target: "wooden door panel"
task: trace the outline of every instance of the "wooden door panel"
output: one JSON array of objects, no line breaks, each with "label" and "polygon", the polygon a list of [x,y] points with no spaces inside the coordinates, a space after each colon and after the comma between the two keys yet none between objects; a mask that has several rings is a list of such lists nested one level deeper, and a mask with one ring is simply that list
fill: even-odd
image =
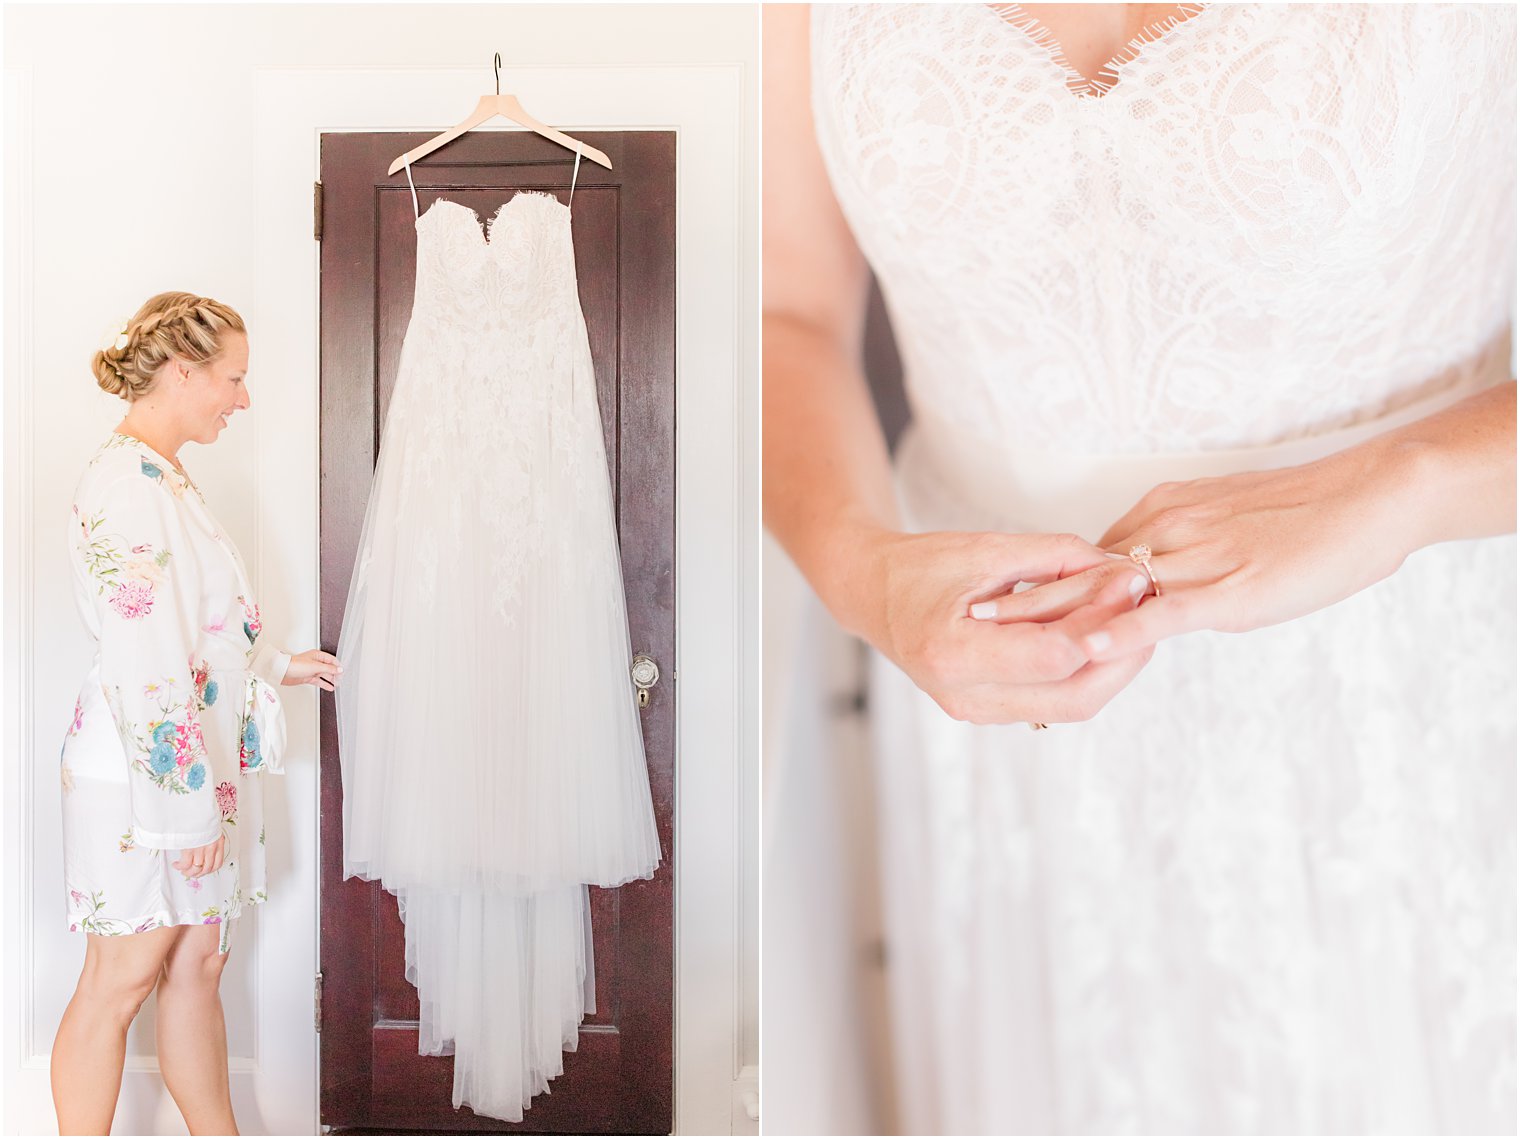
[{"label": "wooden door panel", "polygon": [[[654,656],[663,674],[641,714],[663,862],[654,879],[591,893],[598,1010],[583,1023],[576,1052],[565,1055],[565,1071],[515,1125],[451,1107],[453,1058],[417,1056],[417,992],[404,978],[404,932],[394,897],[374,883],[342,879],[341,782],[332,698],[321,698],[321,813],[322,1121],[334,1131],[397,1130],[669,1133],[672,1121],[674,677],[674,135],[669,132],[600,132],[580,136],[612,157],[613,171],[582,161],[574,198],[573,232],[579,291],[597,378],[634,650]],[[405,177],[384,174],[390,160],[431,135],[343,133],[322,137],[321,553],[323,645],[335,650],[374,465],[412,306],[415,269],[415,216]],[[438,195],[471,207],[484,220],[519,189],[547,189],[567,198],[572,153],[529,133],[473,132],[412,166],[423,212]]]}]

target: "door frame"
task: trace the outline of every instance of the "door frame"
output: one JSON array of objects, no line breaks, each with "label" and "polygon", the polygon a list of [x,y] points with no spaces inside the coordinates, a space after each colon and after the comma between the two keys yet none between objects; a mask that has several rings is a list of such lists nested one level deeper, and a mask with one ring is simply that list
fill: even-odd
[{"label": "door frame", "polygon": [[[675,1012],[675,1131],[724,1134],[749,1130],[742,1105],[756,1074],[743,1064],[745,1039],[753,1036],[751,978],[757,899],[750,886],[756,833],[758,743],[758,209],[753,152],[754,98],[741,65],[645,67],[547,66],[505,62],[523,103],[567,131],[664,129],[678,132],[676,291],[676,672],[683,688],[676,722],[675,844],[684,853],[674,886]],[[265,388],[262,424],[282,424],[279,436],[260,432],[254,441],[260,500],[281,510],[258,509],[258,557],[281,563],[279,572],[258,578],[287,590],[265,603],[313,641],[318,623],[318,245],[312,234],[313,189],[324,131],[439,131],[459,119],[480,90],[479,68],[308,69],[257,68],[255,303],[248,319],[257,330],[259,371],[293,380]],[[281,1072],[256,1094],[301,1102],[316,1133],[319,1119],[318,1048],[305,1011],[318,960],[317,717],[315,704],[289,716],[293,762],[287,780],[295,873],[277,938],[266,936],[259,1035],[280,1048],[261,1049],[260,1073],[282,1051]]]}]

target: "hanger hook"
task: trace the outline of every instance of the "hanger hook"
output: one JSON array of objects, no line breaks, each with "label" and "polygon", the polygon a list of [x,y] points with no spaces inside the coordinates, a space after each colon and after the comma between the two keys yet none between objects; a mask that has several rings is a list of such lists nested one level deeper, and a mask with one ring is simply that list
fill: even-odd
[{"label": "hanger hook", "polygon": [[494,53],[494,67],[496,83],[496,94],[500,96],[500,77],[501,57],[499,52]]}]

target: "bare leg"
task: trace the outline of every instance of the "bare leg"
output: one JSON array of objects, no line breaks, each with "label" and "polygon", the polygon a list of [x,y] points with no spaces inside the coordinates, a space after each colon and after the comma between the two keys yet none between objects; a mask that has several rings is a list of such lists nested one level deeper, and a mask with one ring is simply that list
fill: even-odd
[{"label": "bare leg", "polygon": [[157,1051],[162,1076],[192,1135],[238,1135],[230,1100],[226,1027],[219,992],[220,977],[228,955],[218,952],[219,925],[188,927],[168,956],[158,988],[157,1023]]},{"label": "bare leg", "polygon": [[88,933],[86,956],[80,979],[56,1033],[50,1060],[51,1086],[61,1135],[109,1135],[120,1088],[128,1027],[158,979],[164,961],[183,927],[169,927],[113,937]]}]

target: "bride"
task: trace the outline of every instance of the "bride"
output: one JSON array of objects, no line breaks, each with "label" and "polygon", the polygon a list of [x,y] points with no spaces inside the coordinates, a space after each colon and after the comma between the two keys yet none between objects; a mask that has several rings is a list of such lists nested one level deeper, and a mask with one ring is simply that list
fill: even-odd
[{"label": "bride", "polygon": [[[764,470],[766,522],[840,626],[873,646],[870,700],[897,1112],[908,1133],[1514,1132],[1515,389],[1510,363],[1515,274],[1515,18],[1504,5],[780,5],[765,12]],[[902,358],[912,424],[890,459],[863,376],[861,343],[870,274],[880,282]]]}]

